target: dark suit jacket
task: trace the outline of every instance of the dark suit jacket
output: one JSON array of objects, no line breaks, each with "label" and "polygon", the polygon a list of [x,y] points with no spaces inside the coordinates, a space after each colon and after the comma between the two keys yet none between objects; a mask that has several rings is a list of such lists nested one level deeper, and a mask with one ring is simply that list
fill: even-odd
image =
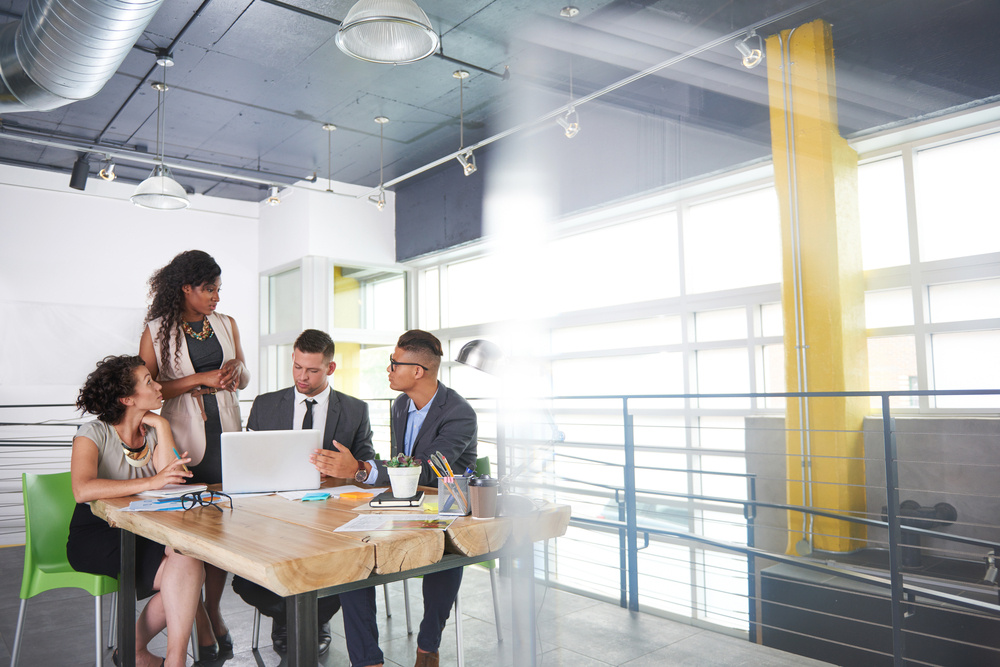
[{"label": "dark suit jacket", "polygon": [[[365,402],[337,391],[330,388],[326,421],[323,438],[323,449],[334,450],[332,441],[336,440],[350,450],[357,460],[369,460],[374,458],[374,452],[368,407]],[[247,423],[248,430],[292,430],[294,413],[295,391],[292,387],[285,389],[260,395],[254,400]]]},{"label": "dark suit jacket", "polygon": [[[412,455],[424,462],[419,484],[437,486],[436,476],[430,468],[428,461],[429,455],[439,451],[445,456],[456,475],[462,475],[467,468],[475,469],[477,457],[477,418],[473,409],[463,397],[439,382],[437,393],[415,440]],[[408,412],[408,396],[402,394],[394,401],[391,412],[391,452],[393,456],[404,450],[405,436]],[[379,465],[378,485],[387,485],[389,481],[384,465]]]}]

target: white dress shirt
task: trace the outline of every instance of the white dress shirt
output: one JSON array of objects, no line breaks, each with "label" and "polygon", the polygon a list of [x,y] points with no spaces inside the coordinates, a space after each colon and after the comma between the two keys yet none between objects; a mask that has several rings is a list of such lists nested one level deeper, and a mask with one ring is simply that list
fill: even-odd
[{"label": "white dress shirt", "polygon": [[307,399],[316,401],[312,408],[313,423],[312,430],[318,430],[323,431],[325,428],[330,392],[328,383],[322,391],[312,397],[308,397],[301,393],[295,388],[294,392],[295,396],[295,400],[292,426],[293,430],[301,430],[304,417],[306,413],[306,406],[305,402]]}]

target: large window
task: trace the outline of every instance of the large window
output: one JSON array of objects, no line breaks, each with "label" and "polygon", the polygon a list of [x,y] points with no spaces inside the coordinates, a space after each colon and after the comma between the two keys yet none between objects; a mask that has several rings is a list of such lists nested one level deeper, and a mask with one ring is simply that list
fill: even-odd
[{"label": "large window", "polygon": [[291,357],[293,341],[305,328],[316,328],[329,332],[336,345],[334,387],[349,394],[366,398],[385,398],[394,394],[388,388],[385,369],[395,340],[407,327],[406,275],[400,268],[345,266],[324,257],[306,257],[294,265],[277,268],[261,276],[261,392],[291,386]]},{"label": "large window", "polygon": [[[461,345],[478,336],[513,341],[507,351],[520,396],[544,403],[519,422],[538,446],[525,463],[555,465],[564,486],[558,499],[573,504],[574,515],[617,520],[622,510],[612,493],[623,485],[623,410],[634,421],[635,483],[641,498],[637,512],[655,525],[734,542],[746,539],[742,508],[721,501],[747,497],[744,419],[749,415],[784,413],[785,398],[753,400],[738,397],[658,398],[645,395],[785,392],[785,323],[782,313],[780,224],[775,190],[766,183],[739,186],[720,182],[717,192],[688,199],[676,198],[637,214],[634,203],[593,216],[547,243],[544,266],[519,266],[464,247],[459,255],[414,263],[419,304],[417,325],[440,333],[453,360]],[[990,182],[990,159],[1000,152],[1000,134],[886,148],[859,164],[858,192],[870,390],[967,389],[996,387],[1000,372],[1000,196]],[[746,563],[741,557],[654,537],[639,559],[643,604],[738,629],[747,627],[746,599],[732,592],[745,587]],[[560,581],[613,597],[617,591],[619,536],[613,532],[594,537],[572,527],[553,557]],[[495,379],[447,361],[444,380],[491,412],[502,392]],[[895,397],[893,410],[998,412],[997,397]],[[702,494],[707,500],[678,500],[669,493]],[[529,290],[514,289],[526,271],[533,281]]]},{"label": "large window", "polygon": [[[1000,197],[989,173],[1000,146],[1000,134],[995,133],[906,146],[898,153],[859,166],[859,185],[864,266],[867,270],[866,321],[869,333],[869,381],[871,390],[911,390],[984,389],[997,387],[1000,340],[1000,229],[997,219]],[[989,410],[1000,408],[1000,398],[966,396],[895,398],[893,407],[926,410],[938,409]],[[905,176],[911,164],[912,177]]]}]

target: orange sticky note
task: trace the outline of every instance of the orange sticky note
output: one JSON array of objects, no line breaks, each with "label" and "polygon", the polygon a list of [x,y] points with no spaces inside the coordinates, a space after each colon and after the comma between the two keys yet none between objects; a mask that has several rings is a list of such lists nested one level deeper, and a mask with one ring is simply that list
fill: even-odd
[{"label": "orange sticky note", "polygon": [[375,494],[364,492],[349,492],[345,493],[341,493],[339,497],[343,499],[362,499],[373,498]]}]

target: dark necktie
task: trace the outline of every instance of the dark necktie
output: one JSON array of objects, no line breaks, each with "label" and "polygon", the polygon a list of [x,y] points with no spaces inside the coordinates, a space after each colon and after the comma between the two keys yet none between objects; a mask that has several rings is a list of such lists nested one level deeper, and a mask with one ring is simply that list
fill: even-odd
[{"label": "dark necktie", "polygon": [[303,419],[302,426],[302,430],[310,430],[313,426],[313,418],[312,409],[317,401],[310,399],[305,400],[306,412]]}]

